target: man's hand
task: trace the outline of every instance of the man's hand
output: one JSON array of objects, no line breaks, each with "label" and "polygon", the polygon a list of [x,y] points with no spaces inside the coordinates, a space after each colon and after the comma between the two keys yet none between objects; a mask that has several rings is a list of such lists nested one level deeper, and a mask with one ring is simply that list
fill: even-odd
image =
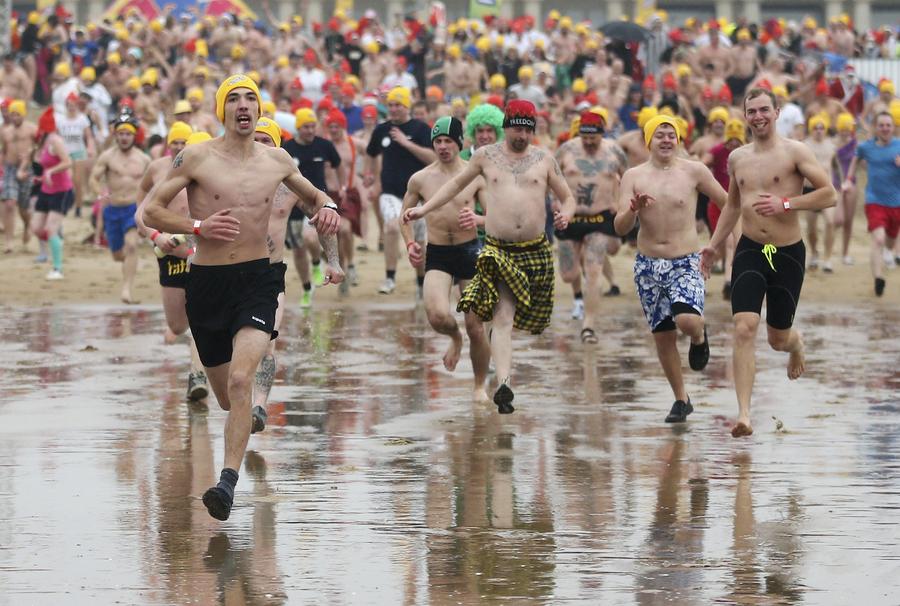
[{"label": "man's hand", "polygon": [[700,251],[701,258],[700,259],[700,269],[704,279],[709,279],[712,267],[720,256],[717,250],[711,247],[707,246]]},{"label": "man's hand", "polygon": [[160,232],[153,241],[153,242],[158,249],[168,255],[172,254],[178,247],[180,243],[176,237],[171,234],[164,232]]},{"label": "man's hand", "polygon": [[410,208],[405,211],[402,218],[404,224],[420,219],[424,216],[424,214],[421,209],[421,206],[415,206],[417,207]]},{"label": "man's hand", "polygon": [[636,192],[630,202],[631,210],[636,213],[642,209],[650,206],[655,202],[655,198],[649,194]]},{"label": "man's hand", "polygon": [[757,200],[751,205],[757,214],[768,217],[787,212],[781,199],[769,193],[761,193],[757,195]]},{"label": "man's hand", "polygon": [[234,241],[239,234],[240,221],[236,218],[230,215],[232,209],[228,208],[217,212],[202,220],[199,227],[200,236],[206,239],[229,241]]},{"label": "man's hand", "polygon": [[467,230],[475,229],[478,225],[477,215],[470,207],[464,207],[459,211],[458,222],[460,229]]},{"label": "man's hand", "polygon": [[403,131],[396,127],[392,127],[389,132],[389,134],[392,140],[405,148],[409,147],[410,141],[407,137]]},{"label": "man's hand", "polygon": [[557,209],[553,214],[554,221],[553,222],[556,229],[561,231],[567,229],[569,222],[569,217]]},{"label": "man's hand", "polygon": [[330,284],[340,284],[345,279],[345,275],[343,271],[340,267],[336,267],[326,263],[325,268],[325,274],[322,285],[323,286]]},{"label": "man's hand", "polygon": [[330,208],[321,208],[308,222],[314,226],[319,234],[324,235],[336,235],[339,229],[341,219],[339,213]]},{"label": "man's hand", "polygon": [[410,264],[414,267],[420,267],[424,260],[424,256],[422,253],[422,248],[420,244],[413,241],[407,245],[408,256]]}]

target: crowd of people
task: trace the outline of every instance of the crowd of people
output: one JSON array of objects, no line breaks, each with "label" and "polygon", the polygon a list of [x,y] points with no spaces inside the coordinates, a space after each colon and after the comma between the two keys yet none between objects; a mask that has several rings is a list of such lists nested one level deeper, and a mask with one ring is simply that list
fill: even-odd
[{"label": "crowd of people", "polygon": [[[885,268],[900,258],[900,104],[891,80],[883,79],[871,95],[844,61],[851,56],[895,56],[896,31],[856,32],[845,15],[820,28],[813,20],[757,24],[689,21],[676,28],[656,12],[631,41],[552,11],[540,28],[534,18],[445,21],[440,11],[383,24],[371,10],[358,20],[338,12],[324,24],[305,24],[301,16],[269,24],[230,15],[165,14],[149,20],[136,12],[81,28],[59,6],[48,14],[30,13],[14,30],[15,51],[4,57],[1,73],[5,250],[14,251],[19,216],[24,244],[36,235],[40,262],[51,262],[47,280],[65,280],[63,223],[69,210],[95,223],[93,242],[107,246],[123,269],[121,299],[129,304],[143,239],[157,254],[170,341],[191,328],[188,398],[202,400],[211,389],[228,414],[225,470],[203,499],[212,516],[227,519],[248,436],[266,426],[266,401],[276,368],[274,342],[285,306],[285,249],[289,249],[302,287],[301,307],[310,307],[316,287],[333,282],[346,297],[358,283],[354,254],[377,241],[385,266],[378,292],[389,296],[396,287],[402,239],[430,325],[450,341],[443,363],[452,372],[459,361],[464,339],[453,309],[464,313],[477,402],[493,400],[501,414],[513,413],[513,327],[539,335],[551,322],[556,267],[572,291],[583,344],[595,344],[602,297],[621,294],[609,257],[625,247],[636,251],[633,281],[675,401],[665,421],[684,422],[693,409],[682,372],[676,334],[690,337],[689,366],[701,372],[711,355],[704,320],[705,277],[718,266],[729,277],[722,290],[734,313],[735,383],[739,408],[734,437],[751,435],[750,402],[755,373],[755,340],[764,299],[769,345],[789,354],[787,376],[796,380],[806,368],[802,337],[793,325],[804,273],[854,264],[849,248],[858,198],[864,201],[875,296],[885,293]],[[498,381],[492,399],[485,390],[491,363]],[[855,187],[860,166],[868,170],[865,191]]]}]

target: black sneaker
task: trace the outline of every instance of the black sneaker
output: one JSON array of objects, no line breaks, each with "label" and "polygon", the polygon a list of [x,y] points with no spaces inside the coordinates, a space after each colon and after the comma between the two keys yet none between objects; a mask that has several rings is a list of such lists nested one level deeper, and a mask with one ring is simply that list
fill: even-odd
[{"label": "black sneaker", "polygon": [[222,489],[217,486],[214,486],[206,491],[202,497],[202,501],[211,516],[217,520],[224,521],[229,518],[231,509],[233,504],[233,499]]},{"label": "black sneaker", "polygon": [[689,398],[687,402],[680,400],[676,400],[673,404],[671,409],[665,420],[666,423],[681,423],[685,422],[688,415],[694,410]]},{"label": "black sneaker", "polygon": [[253,406],[251,413],[252,423],[251,430],[251,434],[262,432],[266,427],[267,414],[264,408],[260,406]]},{"label": "black sneaker", "polygon": [[875,292],[876,296],[881,297],[885,289],[886,281],[882,278],[875,278]]},{"label": "black sneaker", "polygon": [[514,393],[506,383],[501,383],[493,397],[493,402],[497,405],[499,414],[509,414],[513,413],[515,409],[511,403],[514,398]]},{"label": "black sneaker", "polygon": [[189,376],[187,394],[187,399],[191,401],[198,401],[207,397],[209,392],[207,377],[203,371],[199,371],[194,373],[190,373]]},{"label": "black sneaker", "polygon": [[612,285],[608,291],[604,293],[603,297],[609,297],[618,296],[622,293],[617,285]]},{"label": "black sneaker", "polygon": [[697,345],[691,343],[689,350],[689,364],[691,369],[695,371],[703,370],[708,364],[710,353],[706,327],[704,327],[704,339],[702,343]]}]

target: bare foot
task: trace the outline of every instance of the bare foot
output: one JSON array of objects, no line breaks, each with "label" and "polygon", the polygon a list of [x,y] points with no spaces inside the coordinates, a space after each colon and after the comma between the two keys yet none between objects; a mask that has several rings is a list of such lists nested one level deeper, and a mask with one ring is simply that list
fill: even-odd
[{"label": "bare foot", "polygon": [[731,432],[732,437],[737,438],[742,437],[749,436],[753,434],[753,430],[751,426],[748,421],[747,423],[739,421],[735,425],[732,429]]},{"label": "bare foot", "polygon": [[793,353],[791,351],[787,368],[787,375],[790,380],[796,380],[805,372],[805,347],[802,340],[798,335],[799,343],[799,349]]},{"label": "bare foot", "polygon": [[443,357],[443,364],[448,371],[454,371],[459,361],[463,343],[462,342],[462,334],[458,330],[455,336],[451,336],[451,343],[447,351]]},{"label": "bare foot", "polygon": [[175,343],[177,339],[177,335],[175,335],[167,326],[164,333],[164,343],[167,345],[171,345]]},{"label": "bare foot", "polygon": [[121,294],[121,299],[123,303],[130,305],[135,305],[140,303],[140,301],[132,298],[131,294],[127,290],[123,290]]},{"label": "bare foot", "polygon": [[485,390],[484,387],[479,387],[474,389],[473,394],[473,402],[481,404],[489,403],[490,399]]}]

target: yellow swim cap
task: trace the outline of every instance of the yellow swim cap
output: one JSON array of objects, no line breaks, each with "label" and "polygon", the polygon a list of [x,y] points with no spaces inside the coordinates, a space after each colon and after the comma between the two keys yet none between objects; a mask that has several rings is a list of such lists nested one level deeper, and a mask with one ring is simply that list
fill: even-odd
[{"label": "yellow swim cap", "polygon": [[257,121],[256,132],[267,134],[271,137],[276,147],[281,147],[281,128],[272,120],[266,118],[262,118]]},{"label": "yellow swim cap", "polygon": [[808,121],[807,127],[809,131],[813,131],[817,125],[822,125],[827,131],[828,127],[827,121],[824,116],[820,115],[813,115]]},{"label": "yellow swim cap", "polygon": [[688,64],[682,63],[676,67],[676,73],[677,77],[691,76],[692,72],[692,68]]},{"label": "yellow swim cap", "polygon": [[176,102],[173,109],[173,115],[183,114],[184,113],[190,113],[194,111],[188,100],[182,99]]},{"label": "yellow swim cap", "polygon": [[189,136],[186,141],[186,146],[189,146],[211,140],[212,136],[208,133],[204,131],[196,131]]},{"label": "yellow swim cap", "polygon": [[117,52],[111,52],[107,57],[107,63],[110,64],[117,64],[115,65],[121,64],[121,55]]},{"label": "yellow swim cap", "polygon": [[844,112],[839,114],[836,120],[836,127],[838,131],[854,131],[856,127],[856,123],[854,118],[852,114],[848,112]]},{"label": "yellow swim cap", "polygon": [[662,124],[667,124],[675,128],[676,136],[680,142],[681,138],[681,130],[678,123],[674,117],[662,114],[658,114],[646,123],[643,128],[645,144],[648,148],[655,132]]},{"label": "yellow swim cap", "polygon": [[572,83],[572,92],[576,94],[583,94],[587,92],[587,85],[586,81],[582,78],[576,78]]},{"label": "yellow swim cap", "polygon": [[260,93],[257,85],[252,79],[243,74],[236,74],[226,78],[221,84],[218,89],[215,96],[216,106],[216,114],[219,120],[224,123],[224,109],[227,96],[234,90],[240,88],[246,88],[252,91],[256,97],[258,109],[258,113],[261,113],[261,106]]},{"label": "yellow swim cap", "polygon": [[731,119],[726,122],[725,133],[725,140],[735,139],[739,140],[743,145],[746,141],[746,132],[744,124],[740,119]]},{"label": "yellow swim cap", "polygon": [[643,128],[649,120],[657,116],[658,112],[657,108],[653,106],[644,106],[639,112],[637,118],[637,123],[639,128]]},{"label": "yellow swim cap", "polygon": [[60,62],[55,65],[53,73],[57,76],[65,78],[69,78],[72,74],[70,65],[65,62]]},{"label": "yellow swim cap", "polygon": [[96,79],[96,70],[92,67],[83,67],[79,75],[82,80],[89,82],[94,82]]},{"label": "yellow swim cap", "polygon": [[140,84],[143,85],[156,86],[158,79],[158,71],[154,68],[148,68],[140,78]]},{"label": "yellow swim cap", "polygon": [[888,80],[883,80],[878,87],[879,92],[887,92],[891,94],[895,94],[895,87],[892,81]]},{"label": "yellow swim cap", "polygon": [[289,65],[289,60],[288,56],[284,55],[280,55],[277,59],[276,61],[276,65],[278,68],[282,68],[290,66]]},{"label": "yellow swim cap", "polygon": [[295,125],[298,129],[307,124],[312,123],[317,123],[318,121],[315,112],[309,108],[300,108],[295,113]]},{"label": "yellow swim cap", "polygon": [[722,121],[723,123],[727,123],[729,119],[730,115],[729,111],[724,107],[718,106],[713,108],[710,112],[708,116],[708,121],[710,124],[718,120]]},{"label": "yellow swim cap", "polygon": [[534,71],[532,67],[526,65],[519,68],[518,75],[519,79],[529,78],[533,78],[534,74]]},{"label": "yellow swim cap", "polygon": [[453,44],[447,48],[447,53],[448,57],[455,59],[461,57],[461,50],[458,44]]},{"label": "yellow swim cap", "polygon": [[186,95],[186,99],[190,100],[195,99],[199,101],[203,101],[205,96],[202,88],[196,87],[188,89]]},{"label": "yellow swim cap", "polygon": [[175,121],[170,128],[167,137],[167,145],[179,140],[183,140],[186,142],[193,133],[192,127],[187,123],[180,121]]},{"label": "yellow swim cap", "polygon": [[504,75],[500,73],[496,73],[490,77],[489,84],[489,88],[500,88],[504,89],[507,87],[507,83],[506,79]]},{"label": "yellow swim cap", "polygon": [[127,80],[125,85],[127,90],[132,91],[136,91],[140,89],[141,83],[139,77],[133,76]]},{"label": "yellow swim cap", "polygon": [[22,117],[25,117],[27,112],[26,101],[18,99],[11,102],[8,108],[8,112],[11,114],[16,114]]},{"label": "yellow swim cap", "polygon": [[772,89],[773,94],[777,97],[781,97],[788,98],[788,92],[785,86],[774,86]]},{"label": "yellow swim cap", "polygon": [[390,90],[386,98],[387,103],[399,103],[403,105],[407,108],[411,108],[411,94],[409,88],[398,86]]}]

